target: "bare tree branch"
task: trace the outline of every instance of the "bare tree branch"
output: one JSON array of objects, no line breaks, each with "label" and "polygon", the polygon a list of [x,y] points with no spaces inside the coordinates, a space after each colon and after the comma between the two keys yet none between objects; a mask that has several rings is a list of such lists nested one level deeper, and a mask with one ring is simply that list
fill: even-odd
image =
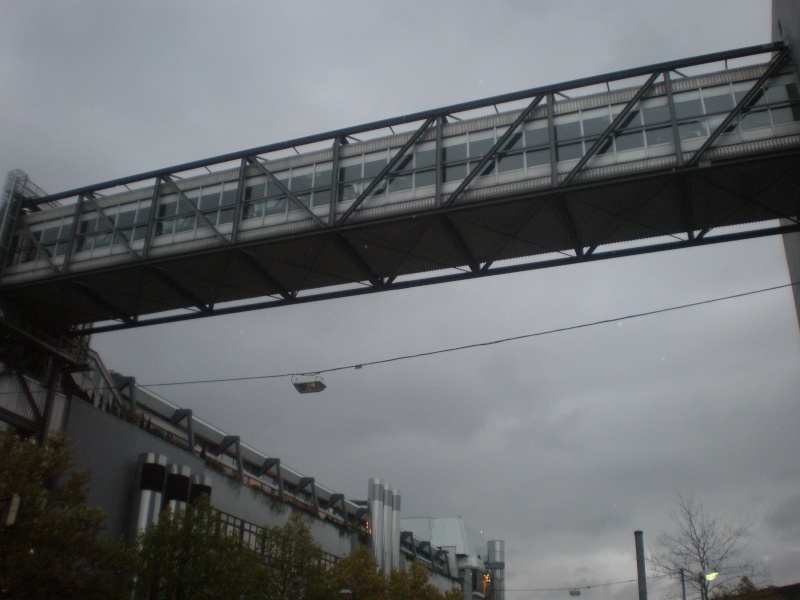
[{"label": "bare tree branch", "polygon": [[705,570],[714,570],[720,574],[709,584],[709,596],[734,588],[744,576],[756,584],[767,583],[768,575],[762,563],[748,558],[746,554],[748,532],[753,520],[747,517],[732,523],[725,523],[712,516],[694,494],[679,495],[676,500],[676,508],[668,513],[676,528],[675,532],[661,534],[658,539],[660,550],[650,554],[649,561],[654,572],[659,575],[669,577],[679,585],[682,571],[684,572],[688,596],[702,597],[702,579],[699,574]]}]

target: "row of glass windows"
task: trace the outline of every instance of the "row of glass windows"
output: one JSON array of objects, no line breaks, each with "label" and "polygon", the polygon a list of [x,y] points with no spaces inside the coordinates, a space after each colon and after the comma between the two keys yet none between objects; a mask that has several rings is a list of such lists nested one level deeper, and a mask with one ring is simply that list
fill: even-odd
[{"label": "row of glass windows", "polygon": [[[288,197],[287,190],[304,206],[312,208],[328,207],[336,185],[340,203],[357,199],[397,152],[398,148],[342,159],[334,182],[331,162],[317,163],[248,179],[243,194],[242,221],[254,224],[302,209]],[[163,195],[158,203],[154,232],[155,237],[174,236],[229,224],[234,220],[238,184],[234,181]],[[675,94],[673,103],[678,135],[681,140],[704,138],[717,128],[752,85],[746,82],[709,87]],[[676,142],[666,96],[645,99],[632,109],[596,152],[598,157],[652,148]],[[150,199],[104,209],[107,220],[92,212],[83,215],[77,229],[75,252],[104,249],[125,240],[132,242],[145,239],[151,209]],[[551,161],[551,144],[547,118],[529,121],[509,138],[479,173],[485,185],[499,174],[534,169],[536,174],[546,173]],[[746,110],[731,123],[725,131],[726,143],[739,141],[743,132],[776,127],[800,121],[800,96],[795,82],[784,78],[769,83],[757,93]],[[553,121],[556,161],[561,162],[579,160],[603,134],[623,107],[616,104],[556,116]],[[422,189],[428,195],[436,182],[436,151],[434,142],[423,142],[401,158],[388,175],[370,192],[372,197]],[[442,150],[442,180],[445,184],[463,180],[496,143],[506,130],[501,127],[445,138]],[[72,216],[48,224],[32,233],[50,257],[64,256],[72,227]],[[14,264],[39,259],[37,245],[23,235],[16,236]],[[110,222],[118,229],[116,240]]]}]

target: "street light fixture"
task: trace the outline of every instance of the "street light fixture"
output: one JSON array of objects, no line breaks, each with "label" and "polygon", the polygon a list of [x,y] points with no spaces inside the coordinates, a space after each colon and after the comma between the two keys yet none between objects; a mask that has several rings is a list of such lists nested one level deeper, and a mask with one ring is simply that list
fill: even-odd
[{"label": "street light fixture", "polygon": [[296,375],[292,377],[292,383],[296,390],[301,394],[310,393],[315,393],[323,391],[326,387],[324,380],[320,375],[312,375]]}]

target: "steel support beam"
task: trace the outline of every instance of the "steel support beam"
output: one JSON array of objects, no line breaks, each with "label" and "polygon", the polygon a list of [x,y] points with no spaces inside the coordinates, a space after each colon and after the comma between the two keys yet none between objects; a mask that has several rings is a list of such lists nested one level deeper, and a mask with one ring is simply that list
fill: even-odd
[{"label": "steel support beam", "polygon": [[506,143],[511,136],[535,109],[545,97],[545,94],[539,94],[528,105],[495,143],[480,160],[476,166],[470,171],[466,177],[446,200],[443,205],[446,206],[453,204],[459,196],[469,185],[472,181],[483,169],[490,160],[494,160],[496,154]]},{"label": "steel support beam", "polygon": [[[430,116],[425,121],[384,167],[372,180],[353,203],[336,222],[337,226],[343,224],[350,216],[363,202],[399,162],[399,161],[436,120],[436,116]],[[338,188],[338,177],[336,177],[336,184]]]},{"label": "steel support beam", "polygon": [[764,84],[778,69],[788,57],[790,52],[789,48],[783,48],[775,55],[762,75],[717,128],[714,131],[703,144],[692,156],[685,164],[689,167],[696,166],[705,152],[727,128],[732,122],[737,117],[742,113],[743,109],[747,108],[759,92]]},{"label": "steel support beam", "polygon": [[282,193],[286,195],[289,201],[304,212],[319,226],[323,227],[327,226],[322,220],[291,191],[256,157],[248,157],[249,162],[255,165],[280,189]]}]

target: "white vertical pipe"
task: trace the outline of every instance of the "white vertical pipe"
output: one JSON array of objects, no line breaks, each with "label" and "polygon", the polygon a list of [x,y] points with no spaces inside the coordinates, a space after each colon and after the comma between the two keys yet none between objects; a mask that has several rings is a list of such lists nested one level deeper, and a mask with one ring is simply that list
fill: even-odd
[{"label": "white vertical pipe", "polygon": [[392,488],[389,484],[384,484],[383,489],[383,502],[384,506],[383,521],[383,557],[381,563],[382,569],[384,573],[388,573],[391,569],[392,560],[391,557],[391,549],[393,545],[392,526],[392,505],[393,499]]},{"label": "white vertical pipe", "polygon": [[132,510],[132,538],[146,531],[152,526],[157,524],[161,510],[165,480],[167,457],[151,452],[141,454],[137,465],[136,488]]},{"label": "white vertical pipe", "polygon": [[398,570],[400,569],[400,517],[401,499],[399,490],[393,489],[393,496],[392,529],[392,568]]},{"label": "white vertical pipe", "polygon": [[383,503],[383,488],[380,479],[374,478],[369,480],[368,502],[369,502],[371,548],[378,563],[382,565],[383,551],[383,514],[384,510]]}]

